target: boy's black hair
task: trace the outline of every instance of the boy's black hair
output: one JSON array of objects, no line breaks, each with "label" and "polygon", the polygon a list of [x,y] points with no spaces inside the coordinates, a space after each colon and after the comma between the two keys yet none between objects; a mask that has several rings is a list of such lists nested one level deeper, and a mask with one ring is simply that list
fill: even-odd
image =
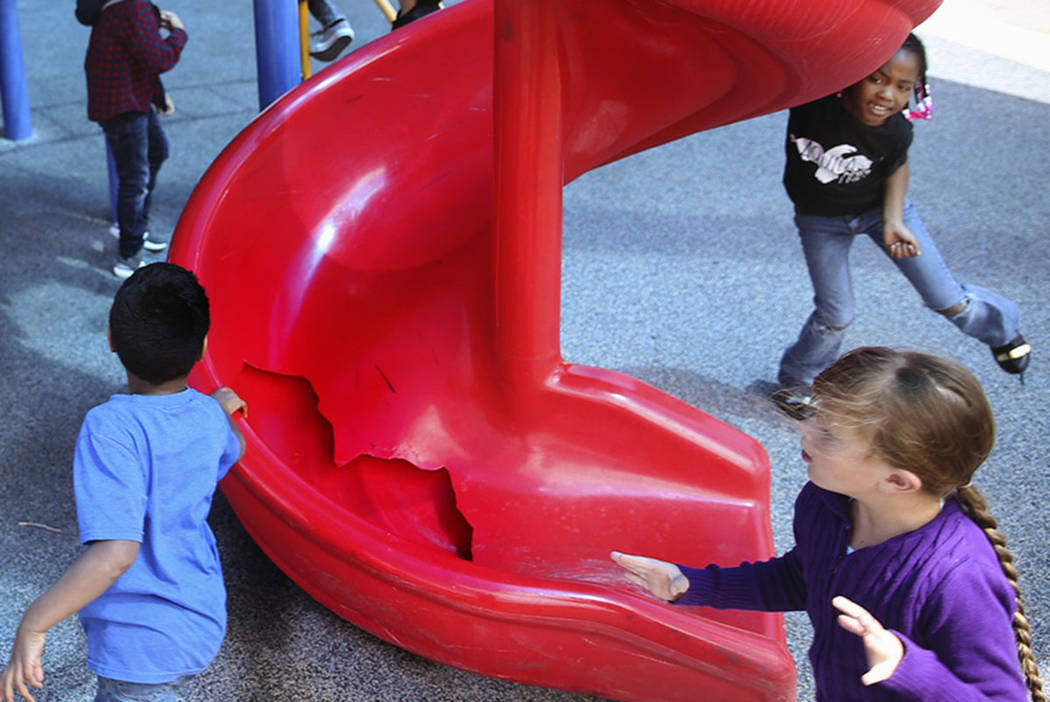
[{"label": "boy's black hair", "polygon": [[109,315],[109,325],[113,345],[123,365],[129,372],[151,384],[157,385],[188,375],[193,365],[199,360],[210,324],[209,303],[205,292],[193,273],[175,264],[159,262],[140,268],[122,284],[115,296]]}]

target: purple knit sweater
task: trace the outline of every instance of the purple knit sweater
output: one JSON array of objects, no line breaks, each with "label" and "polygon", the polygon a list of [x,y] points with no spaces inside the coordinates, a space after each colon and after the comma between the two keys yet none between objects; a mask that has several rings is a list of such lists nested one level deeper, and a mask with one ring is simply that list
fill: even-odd
[{"label": "purple knit sweater", "polygon": [[[772,611],[807,610],[815,631],[809,654],[817,687],[817,699],[828,702],[851,700],[914,700],[918,702],[966,702],[972,700],[1028,700],[1011,624],[1015,606],[1014,593],[986,536],[953,499],[946,502],[939,516],[919,529],[847,554],[851,533],[848,497],[807,484],[796,499],[794,525],[796,546],[783,556],[727,569],[712,565],[704,569],[681,567],[691,586],[677,604],[710,606],[716,608]],[[862,606],[903,641],[906,654],[888,681],[866,687],[859,680],[868,667],[861,639],[839,627],[831,599],[840,593]]]}]

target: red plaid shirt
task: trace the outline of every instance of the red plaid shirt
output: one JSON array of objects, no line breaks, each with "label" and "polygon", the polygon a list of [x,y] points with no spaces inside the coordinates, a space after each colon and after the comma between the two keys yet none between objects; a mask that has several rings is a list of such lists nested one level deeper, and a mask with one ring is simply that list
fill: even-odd
[{"label": "red plaid shirt", "polygon": [[164,99],[159,74],[169,70],[177,63],[188,36],[184,30],[174,29],[165,39],[160,32],[159,12],[148,0],[119,0],[101,13],[92,30],[85,60],[88,98],[88,118],[93,121],[110,118],[128,111],[150,111],[152,101]]}]

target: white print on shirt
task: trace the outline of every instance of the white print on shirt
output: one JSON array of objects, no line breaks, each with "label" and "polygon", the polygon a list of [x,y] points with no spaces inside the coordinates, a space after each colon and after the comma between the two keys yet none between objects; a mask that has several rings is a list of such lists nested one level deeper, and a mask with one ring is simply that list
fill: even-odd
[{"label": "white print on shirt", "polygon": [[796,138],[792,135],[791,139],[797,148],[802,161],[816,163],[818,167],[814,175],[823,185],[836,180],[843,184],[856,182],[865,178],[871,173],[872,161],[866,156],[860,153],[856,147],[846,144],[838,145],[826,151],[820,143],[804,138]]}]

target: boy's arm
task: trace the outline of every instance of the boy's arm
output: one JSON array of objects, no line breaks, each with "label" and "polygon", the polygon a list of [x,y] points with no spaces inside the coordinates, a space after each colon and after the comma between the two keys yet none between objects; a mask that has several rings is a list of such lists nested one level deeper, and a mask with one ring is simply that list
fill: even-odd
[{"label": "boy's arm", "polygon": [[227,415],[228,421],[231,428],[238,439],[240,446],[240,452],[238,456],[238,460],[244,455],[246,448],[246,442],[242,432],[234,420],[233,415],[239,411],[243,412],[244,416],[247,417],[247,405],[245,401],[239,397],[233,389],[227,386],[223,386],[212,392],[211,396],[218,401]]},{"label": "boy's arm", "polygon": [[56,582],[27,609],[19,625],[8,665],[0,676],[0,698],[5,702],[13,702],[15,690],[29,701],[33,700],[26,687],[26,683],[38,688],[43,686],[43,672],[41,658],[46,633],[48,629],[93,601],[109,588],[136,560],[140,544],[134,541],[108,540],[92,542]]},{"label": "boy's arm", "polygon": [[[158,18],[149,2],[136,2],[129,5],[131,11],[129,34],[125,38],[127,47],[135,62],[158,74],[168,71],[175,66],[188,39],[188,35],[180,22],[171,23],[170,18],[166,21],[172,30],[166,39],[160,33],[162,19]],[[174,12],[167,15],[174,16]]]},{"label": "boy's arm", "polygon": [[903,223],[903,207],[910,179],[910,168],[906,161],[891,175],[886,180],[884,184],[883,205],[882,211],[884,244],[892,257],[897,259],[921,255],[920,246],[912,233]]}]

